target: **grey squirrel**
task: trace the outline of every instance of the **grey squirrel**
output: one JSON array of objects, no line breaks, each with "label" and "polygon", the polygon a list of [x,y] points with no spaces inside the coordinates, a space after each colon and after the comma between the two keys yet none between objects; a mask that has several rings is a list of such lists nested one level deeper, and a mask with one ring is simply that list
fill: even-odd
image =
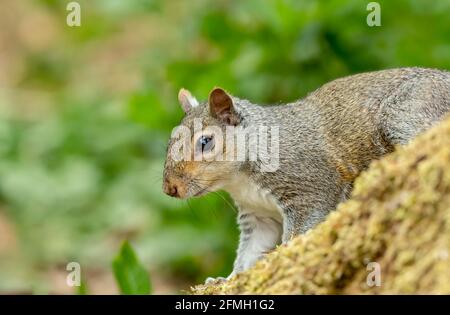
[{"label": "grey squirrel", "polygon": [[[233,270],[228,278],[249,268],[266,253],[279,244],[288,242],[293,236],[306,232],[324,219],[330,211],[334,210],[338,203],[347,199],[352,189],[353,182],[360,172],[367,168],[371,161],[393,151],[396,145],[403,145],[444,118],[450,110],[450,72],[423,68],[400,68],[353,75],[335,80],[324,85],[304,98],[289,104],[273,106],[261,106],[230,95],[221,88],[212,89],[208,101],[200,103],[186,90],[180,90],[179,99],[185,115],[180,125],[191,131],[189,141],[194,148],[192,155],[193,159],[175,160],[170,153],[176,144],[175,136],[170,139],[164,171],[163,189],[166,194],[180,198],[189,198],[222,189],[228,192],[239,208],[238,219],[240,230],[240,241]],[[204,126],[217,126],[225,133],[228,126],[279,126],[279,165],[276,171],[263,172],[258,161],[242,160],[236,161],[194,160],[198,151],[214,156],[213,146],[222,146],[227,152],[227,145],[214,139],[213,135],[194,131],[194,120],[200,120]]]}]

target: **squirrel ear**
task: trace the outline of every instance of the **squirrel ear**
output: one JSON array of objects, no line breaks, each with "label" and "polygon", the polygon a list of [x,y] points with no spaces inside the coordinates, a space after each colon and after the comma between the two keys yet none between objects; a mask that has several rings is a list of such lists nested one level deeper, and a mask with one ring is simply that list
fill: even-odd
[{"label": "squirrel ear", "polygon": [[227,93],[221,88],[214,88],[210,93],[209,98],[209,102],[210,112],[213,117],[226,124],[231,125],[237,125],[240,120],[234,108],[233,102],[231,96]]},{"label": "squirrel ear", "polygon": [[192,108],[198,106],[198,102],[196,98],[187,90],[183,88],[182,87],[179,91],[178,95],[178,99],[182,108],[185,113],[189,112]]}]

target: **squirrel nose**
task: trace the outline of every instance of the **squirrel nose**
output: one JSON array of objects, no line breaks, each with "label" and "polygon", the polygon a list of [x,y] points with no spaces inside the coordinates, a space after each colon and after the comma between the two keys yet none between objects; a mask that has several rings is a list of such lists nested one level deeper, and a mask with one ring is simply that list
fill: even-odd
[{"label": "squirrel nose", "polygon": [[179,197],[179,194],[177,185],[166,181],[164,187],[164,192],[168,195],[174,197]]}]

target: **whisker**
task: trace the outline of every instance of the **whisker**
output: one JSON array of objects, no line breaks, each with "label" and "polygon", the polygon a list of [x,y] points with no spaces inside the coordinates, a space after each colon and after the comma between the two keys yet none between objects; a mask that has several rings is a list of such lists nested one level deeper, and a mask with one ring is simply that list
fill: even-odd
[{"label": "whisker", "polygon": [[[213,212],[213,214],[217,220],[219,218],[216,211],[215,207],[208,207],[209,210]],[[198,184],[193,181],[190,182],[194,185],[195,185],[196,188],[201,189],[202,189],[202,187],[198,185]]]},{"label": "whisker", "polygon": [[189,208],[191,213],[196,220],[198,220],[198,216],[197,215],[193,209],[191,205],[192,204],[190,204],[188,199],[186,199],[186,204],[187,202],[188,208]]},{"label": "whisker", "polygon": [[158,182],[162,182],[163,178],[161,177],[157,177],[159,178],[154,178],[151,182],[151,184],[156,184]]},{"label": "whisker", "polygon": [[214,191],[209,191],[207,192],[211,192],[220,197],[234,212],[238,213],[238,209],[236,209],[236,207],[226,199],[227,198],[223,196],[219,193]]},{"label": "whisker", "polygon": [[197,181],[193,179],[191,179],[192,183],[197,187],[204,190],[205,191],[209,193],[212,193],[220,197],[227,205],[231,207],[231,209],[237,213],[238,211],[223,195],[215,191],[212,191],[206,188],[203,188],[195,182]]}]

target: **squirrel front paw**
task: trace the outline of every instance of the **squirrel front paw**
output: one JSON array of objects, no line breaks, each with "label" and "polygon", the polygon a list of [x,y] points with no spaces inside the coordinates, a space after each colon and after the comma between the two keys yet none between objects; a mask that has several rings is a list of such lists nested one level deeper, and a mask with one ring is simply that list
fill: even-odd
[{"label": "squirrel front paw", "polygon": [[220,277],[214,278],[212,277],[208,277],[205,281],[205,285],[216,285],[221,283],[228,280],[226,279],[228,278]]},{"label": "squirrel front paw", "polygon": [[225,278],[226,277],[218,277],[214,278],[212,277],[208,277],[205,281],[205,285],[216,285],[224,282],[227,281],[234,276],[237,272],[235,271],[233,271],[229,276]]}]

